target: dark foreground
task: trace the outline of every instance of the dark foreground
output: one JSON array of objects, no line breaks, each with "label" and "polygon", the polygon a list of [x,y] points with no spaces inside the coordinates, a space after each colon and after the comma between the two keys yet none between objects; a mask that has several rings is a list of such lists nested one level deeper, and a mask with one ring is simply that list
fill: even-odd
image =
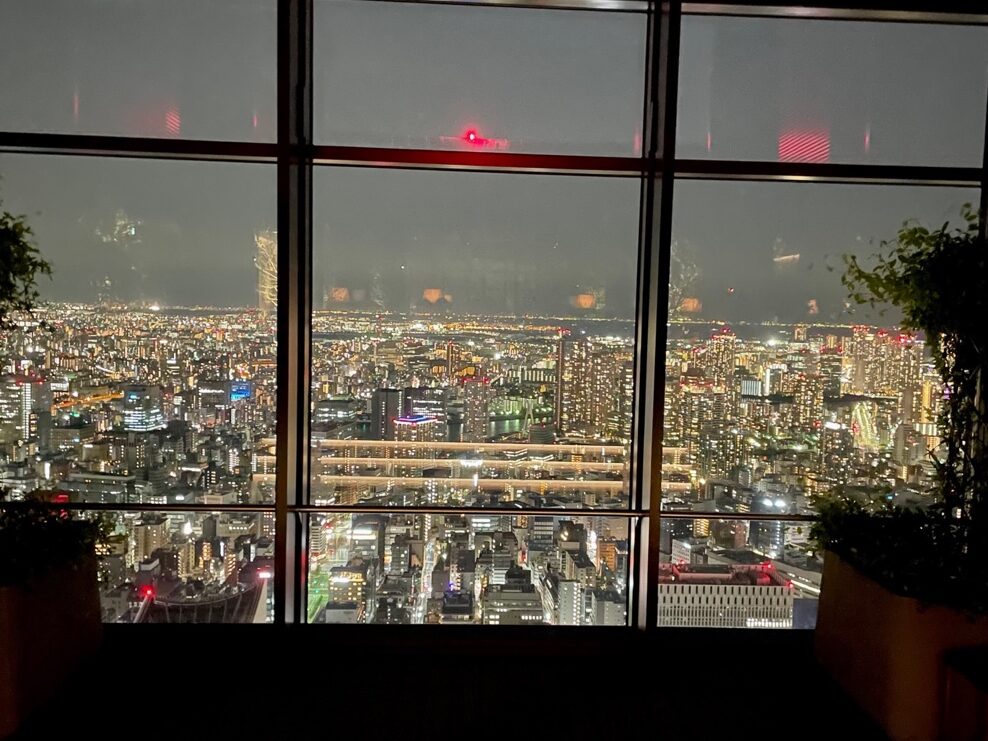
[{"label": "dark foreground", "polygon": [[17,738],[184,739],[420,739],[498,738],[507,741],[539,739],[701,739],[785,741],[852,738],[861,741],[884,738],[817,667],[812,655],[812,633],[795,631],[662,630],[651,636],[629,630],[589,629],[529,629],[457,627],[316,626],[147,625],[108,626],[102,651]]}]

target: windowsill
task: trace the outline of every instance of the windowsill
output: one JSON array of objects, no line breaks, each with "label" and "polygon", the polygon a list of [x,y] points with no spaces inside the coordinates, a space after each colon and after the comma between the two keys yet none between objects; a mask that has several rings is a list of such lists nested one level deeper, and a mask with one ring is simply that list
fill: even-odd
[{"label": "windowsill", "polygon": [[433,735],[455,726],[471,734],[530,737],[535,731],[546,738],[604,738],[658,728],[666,738],[749,738],[764,732],[767,718],[788,725],[809,712],[814,716],[813,739],[818,732],[854,733],[856,738],[881,738],[823,674],[813,659],[811,631],[661,629],[648,634],[630,629],[446,627],[433,630],[417,626],[309,626],[179,625],[107,626],[100,656],[56,703],[59,712],[41,712],[32,730],[19,738],[44,738],[69,729],[76,735],[91,730],[106,738],[125,737],[140,726],[145,737],[170,734],[200,738],[269,732],[283,739],[291,730],[358,733],[367,738],[411,738]]}]

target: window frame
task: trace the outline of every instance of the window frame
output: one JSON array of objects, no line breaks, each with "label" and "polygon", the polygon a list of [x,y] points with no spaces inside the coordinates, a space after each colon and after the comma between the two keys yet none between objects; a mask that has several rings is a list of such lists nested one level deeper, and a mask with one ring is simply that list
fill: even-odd
[{"label": "window frame", "polygon": [[[980,210],[988,214],[988,119],[981,167],[955,167],[677,159],[676,128],[682,15],[724,15],[931,23],[988,25],[988,15],[969,14],[964,2],[931,2],[917,11],[914,3],[877,2],[865,9],[819,0],[813,8],[763,2],[684,3],[676,0],[546,0],[390,0],[394,2],[549,8],[562,12],[626,12],[643,16],[646,47],[642,118],[643,139],[640,156],[553,155],[317,145],[313,139],[313,21],[315,0],[279,0],[277,4],[277,138],[271,143],[144,138],[118,136],[0,131],[0,152],[199,161],[265,162],[277,166],[278,244],[276,499],[274,505],[168,505],[59,503],[60,510],[91,511],[275,512],[274,623],[306,623],[307,517],[315,513],[460,514],[520,513],[518,509],[415,506],[400,508],[317,507],[308,504],[312,285],[312,174],[315,166],[347,166],[638,178],[640,184],[634,404],[631,457],[631,494],[628,509],[601,511],[602,516],[625,519],[630,527],[627,627],[657,631],[661,519],[696,519],[697,513],[661,511],[662,439],[668,291],[675,184],[679,179],[699,179],[899,185],[967,186],[980,187]],[[806,522],[813,516],[716,513],[719,520]],[[525,509],[523,515],[584,516],[596,510]]]}]

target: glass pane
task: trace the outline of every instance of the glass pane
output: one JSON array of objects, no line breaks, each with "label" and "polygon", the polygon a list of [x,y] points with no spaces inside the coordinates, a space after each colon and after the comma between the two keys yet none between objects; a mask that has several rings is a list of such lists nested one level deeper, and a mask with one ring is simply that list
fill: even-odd
[{"label": "glass pane", "polygon": [[107,538],[97,545],[101,606],[105,623],[264,623],[273,621],[274,587],[274,512],[246,513],[195,513],[170,510],[166,512],[129,512],[73,513],[74,518],[101,519]]},{"label": "glass pane", "polygon": [[690,519],[666,519],[661,524],[659,595],[659,625],[663,627],[762,628],[811,629],[815,628],[822,573],[822,553],[816,553],[808,542],[810,523],[756,520]]},{"label": "glass pane", "polygon": [[201,139],[273,141],[276,134],[276,2],[270,0],[6,0],[0,3],[0,130]]},{"label": "glass pane", "polygon": [[411,148],[617,155],[636,155],[640,147],[644,84],[645,16],[640,14],[412,4],[342,0],[317,0],[315,11],[315,132],[318,143]]},{"label": "glass pane", "polygon": [[314,297],[312,383],[313,504],[399,506],[431,504],[482,506],[627,508],[628,504],[627,460],[633,393],[633,351],[639,181],[635,180],[421,171],[318,168],[315,175]]},{"label": "glass pane", "polygon": [[26,215],[41,253],[52,263],[52,280],[40,279],[43,304],[34,317],[20,317],[20,329],[0,334],[0,458],[7,463],[1,483],[18,497],[35,489],[61,491],[72,501],[169,504],[196,503],[223,504],[273,501],[276,321],[270,299],[275,278],[266,259],[274,251],[275,167],[265,165],[0,155],[2,209]]},{"label": "glass pane", "polygon": [[988,27],[762,18],[684,17],[676,149],[679,157],[816,162],[980,166],[983,152],[988,74]]},{"label": "glass pane", "polygon": [[541,625],[626,625],[629,519],[600,517],[559,518],[546,515],[385,515],[349,514],[311,515],[309,522],[308,622],[317,623]]},{"label": "glass pane", "polygon": [[850,305],[840,280],[843,254],[854,253],[865,259],[878,248],[877,240],[892,238],[906,218],[933,226],[959,221],[961,204],[977,199],[977,190],[792,183],[733,183],[709,181],[681,181],[676,184],[670,328],[666,361],[664,507],[669,509],[810,515],[809,496],[840,486],[922,490],[934,476],[926,450],[936,444],[937,377],[921,336],[900,331],[897,316]]}]

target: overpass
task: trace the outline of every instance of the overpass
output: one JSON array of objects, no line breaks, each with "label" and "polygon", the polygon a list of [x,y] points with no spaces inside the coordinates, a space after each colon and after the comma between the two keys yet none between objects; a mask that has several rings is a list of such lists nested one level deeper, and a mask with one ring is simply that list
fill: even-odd
[{"label": "overpass", "polygon": [[448,467],[453,468],[508,470],[514,469],[537,470],[551,472],[597,472],[621,474],[628,467],[624,462],[535,460],[481,459],[424,457],[344,457],[323,455],[318,458],[318,462],[325,467],[342,466],[359,466],[372,467],[402,465],[412,465],[418,468]]},{"label": "overpass", "polygon": [[[588,491],[621,494],[628,492],[628,484],[622,480],[584,480],[451,477],[433,477],[394,475],[372,476],[328,474],[318,474],[314,476],[321,484],[329,486],[369,486],[374,484],[392,486],[398,485],[409,488],[424,488],[429,484],[455,488],[494,491],[504,491],[509,488],[542,493],[551,492],[584,492]],[[689,491],[693,485],[687,482],[672,482],[662,481],[663,491]]]},{"label": "overpass", "polygon": [[414,451],[421,450],[433,452],[502,454],[513,453],[543,454],[577,456],[608,457],[625,457],[628,453],[628,447],[621,445],[567,444],[563,445],[526,443],[423,441],[411,441],[340,439],[322,439],[314,442],[322,450],[391,450]]}]

